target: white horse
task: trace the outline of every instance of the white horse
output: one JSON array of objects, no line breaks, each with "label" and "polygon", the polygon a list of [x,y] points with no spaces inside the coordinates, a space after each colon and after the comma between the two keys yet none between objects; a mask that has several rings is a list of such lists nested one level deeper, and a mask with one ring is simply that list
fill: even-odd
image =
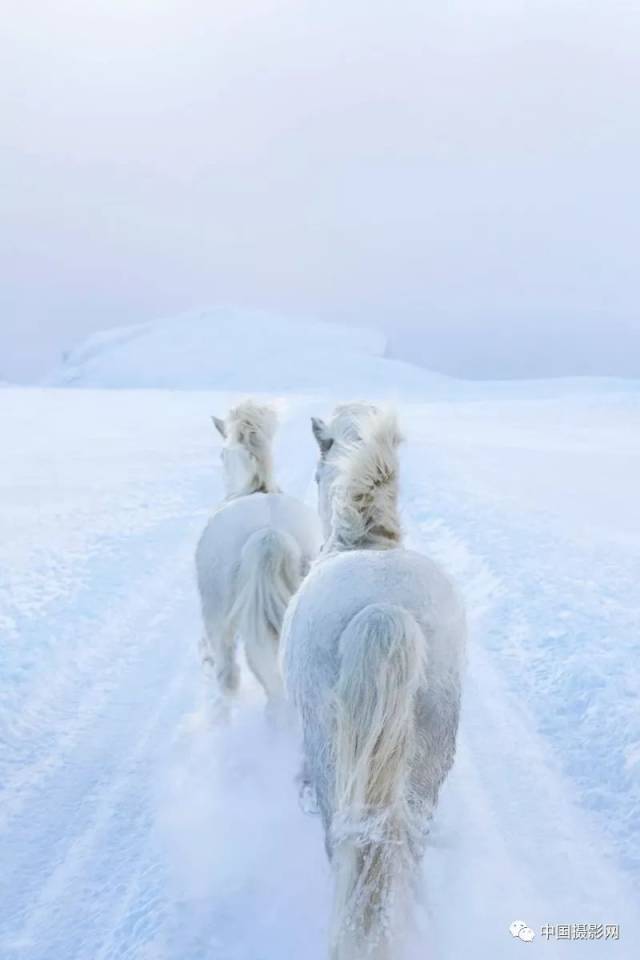
[{"label": "white horse", "polygon": [[299,501],[280,492],[273,478],[271,446],[277,423],[273,408],[246,401],[229,411],[226,420],[211,418],[224,441],[221,455],[227,499],[211,517],[199,541],[196,552],[196,567],[204,625],[200,650],[205,672],[212,683],[214,708],[221,718],[225,717],[239,682],[236,649],[238,637],[244,641],[247,663],[265,691],[270,709],[275,709],[284,697],[278,658],[280,631],[286,607],[318,551],[322,539],[316,513]]},{"label": "white horse", "polygon": [[[283,629],[283,661],[286,687],[302,718],[305,768],[315,790],[324,825],[326,846],[335,880],[331,954],[334,960],[389,960],[398,956],[431,818],[441,786],[453,762],[459,713],[460,680],[466,634],[464,609],[450,581],[435,563],[418,553],[404,549],[397,507],[398,445],[400,438],[394,416],[373,410],[351,419],[352,443],[344,442],[345,408],[329,426],[316,419],[312,425],[321,453],[317,476],[321,509],[330,534],[319,558],[288,609]],[[331,458],[336,444],[343,449]]]}]

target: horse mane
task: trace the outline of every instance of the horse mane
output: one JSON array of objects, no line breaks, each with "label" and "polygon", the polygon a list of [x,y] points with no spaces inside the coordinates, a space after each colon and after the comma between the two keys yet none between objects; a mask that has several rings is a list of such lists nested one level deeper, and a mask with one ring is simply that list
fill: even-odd
[{"label": "horse mane", "polygon": [[359,549],[386,549],[398,546],[403,538],[397,505],[398,483],[398,466],[397,448],[402,439],[395,415],[390,412],[382,412],[374,409],[364,419],[357,422],[361,437],[346,444],[336,457],[336,477],[333,488],[332,532],[325,551]]},{"label": "horse mane", "polygon": [[242,402],[228,412],[225,424],[228,436],[231,441],[242,445],[250,455],[255,465],[255,477],[250,492],[279,492],[273,476],[273,466],[271,446],[277,427],[277,414],[273,407],[259,404],[252,400],[247,400]]},{"label": "horse mane", "polygon": [[363,425],[370,416],[378,412],[378,408],[369,403],[359,402],[351,402],[337,405],[334,409],[331,420],[327,423],[317,417],[312,417],[312,430],[319,447],[322,460],[334,460],[350,445],[361,442]]},{"label": "horse mane", "polygon": [[362,442],[365,425],[370,417],[379,414],[379,409],[370,403],[355,401],[337,405],[334,409],[328,428],[330,435],[338,449],[336,453],[354,444]]}]

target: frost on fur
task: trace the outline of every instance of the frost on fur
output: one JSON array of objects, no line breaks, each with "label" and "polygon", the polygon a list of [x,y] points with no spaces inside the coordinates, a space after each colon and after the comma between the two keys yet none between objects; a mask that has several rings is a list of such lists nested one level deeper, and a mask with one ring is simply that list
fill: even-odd
[{"label": "frost on fur", "polygon": [[400,543],[402,534],[397,505],[398,485],[398,464],[397,449],[402,439],[394,414],[377,412],[370,415],[364,423],[360,442],[353,442],[347,445],[336,461],[333,486],[332,533],[327,550],[383,548],[396,547]]},{"label": "frost on fur", "polygon": [[365,424],[370,417],[378,413],[378,408],[371,404],[362,402],[352,402],[337,405],[334,409],[332,417],[328,424],[319,418],[312,417],[312,430],[322,456],[326,456],[331,449],[334,456],[344,450],[346,446],[361,442]]},{"label": "frost on fur", "polygon": [[347,451],[361,443],[368,420],[379,412],[375,406],[361,402],[352,402],[338,405],[328,423],[318,418],[312,418],[312,431],[319,448],[320,456],[316,473],[316,478],[318,485],[318,506],[326,541],[330,541],[332,529],[333,486],[337,476],[339,463]]}]

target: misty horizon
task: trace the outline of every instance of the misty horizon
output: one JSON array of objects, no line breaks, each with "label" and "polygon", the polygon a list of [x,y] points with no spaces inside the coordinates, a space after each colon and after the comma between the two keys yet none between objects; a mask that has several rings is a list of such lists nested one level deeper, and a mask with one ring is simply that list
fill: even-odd
[{"label": "misty horizon", "polygon": [[321,321],[372,327],[388,334],[392,355],[444,373],[476,379],[590,374],[640,377],[639,274],[640,224],[637,173],[640,163],[640,10],[618,2],[603,7],[574,0],[520,7],[503,0],[456,0],[445,9],[426,3],[326,5],[321,11],[292,0],[258,0],[252,5],[136,1],[125,6],[93,0],[79,8],[57,3],[43,10],[27,0],[6,13],[3,60],[3,216],[0,225],[0,379],[33,382],[48,374],[65,351],[96,330],[141,322],[223,303]]}]

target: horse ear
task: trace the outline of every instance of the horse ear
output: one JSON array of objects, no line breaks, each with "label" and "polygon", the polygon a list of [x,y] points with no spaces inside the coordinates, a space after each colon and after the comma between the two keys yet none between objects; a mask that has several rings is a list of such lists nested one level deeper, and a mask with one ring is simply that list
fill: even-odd
[{"label": "horse ear", "polygon": [[320,418],[312,417],[311,420],[313,434],[318,444],[322,456],[325,456],[331,448],[334,442],[333,438],[329,436],[328,429],[324,421]]},{"label": "horse ear", "polygon": [[225,439],[227,435],[225,425],[223,420],[215,416],[212,416],[211,419],[219,433]]}]

